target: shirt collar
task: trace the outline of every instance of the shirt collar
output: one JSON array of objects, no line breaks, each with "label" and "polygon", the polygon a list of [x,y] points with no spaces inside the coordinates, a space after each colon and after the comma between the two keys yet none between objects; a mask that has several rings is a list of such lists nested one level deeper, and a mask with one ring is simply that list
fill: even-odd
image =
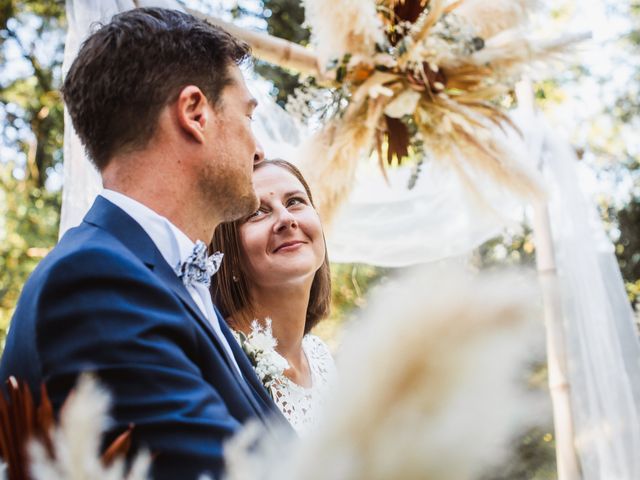
[{"label": "shirt collar", "polygon": [[123,210],[139,224],[151,239],[158,249],[167,263],[174,268],[186,260],[192,252],[195,244],[188,236],[174,225],[165,217],[160,215],[145,205],[121,193],[104,188],[100,195]]}]

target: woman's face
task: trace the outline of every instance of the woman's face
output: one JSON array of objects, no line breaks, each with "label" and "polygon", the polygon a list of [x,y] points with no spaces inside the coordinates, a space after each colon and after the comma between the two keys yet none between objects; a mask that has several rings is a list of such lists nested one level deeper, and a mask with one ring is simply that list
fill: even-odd
[{"label": "woman's face", "polygon": [[242,260],[250,283],[257,286],[270,287],[307,281],[311,282],[315,273],[323,263],[325,255],[325,248],[320,220],[306,193],[304,187],[294,175],[284,168],[276,165],[266,165],[253,172],[253,184],[260,203],[260,208],[239,226],[240,239],[245,256]]}]

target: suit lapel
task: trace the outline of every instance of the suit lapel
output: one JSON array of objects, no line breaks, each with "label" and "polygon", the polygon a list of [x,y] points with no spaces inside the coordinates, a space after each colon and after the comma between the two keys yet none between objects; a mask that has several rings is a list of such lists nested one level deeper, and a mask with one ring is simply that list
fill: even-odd
[{"label": "suit lapel", "polygon": [[[193,317],[207,333],[209,337],[225,360],[229,369],[236,378],[245,395],[259,414],[263,416],[264,410],[258,403],[254,386],[249,387],[245,369],[241,366],[245,379],[240,375],[213,328],[193,299],[182,282],[164,259],[154,243],[141,226],[123,210],[99,195],[85,218],[85,222],[95,225],[108,231],[139,258],[176,294],[189,310]],[[225,337],[231,346],[234,355],[239,364],[243,361],[249,363],[241,349],[238,355],[237,341],[225,333]],[[231,335],[225,322],[221,320],[219,325]]]}]

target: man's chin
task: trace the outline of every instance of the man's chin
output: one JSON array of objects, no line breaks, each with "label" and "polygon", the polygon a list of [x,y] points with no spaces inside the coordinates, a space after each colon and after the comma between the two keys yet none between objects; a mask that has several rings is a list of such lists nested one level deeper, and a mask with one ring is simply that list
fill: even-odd
[{"label": "man's chin", "polygon": [[260,204],[259,200],[253,190],[251,192],[237,199],[236,203],[229,206],[224,216],[224,222],[229,222],[234,221],[249,215],[256,211]]}]

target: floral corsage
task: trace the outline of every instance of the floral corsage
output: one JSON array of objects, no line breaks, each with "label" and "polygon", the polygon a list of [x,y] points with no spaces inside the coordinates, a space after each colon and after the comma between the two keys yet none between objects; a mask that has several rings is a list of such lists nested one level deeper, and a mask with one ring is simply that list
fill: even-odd
[{"label": "floral corsage", "polygon": [[275,383],[284,379],[284,371],[290,367],[286,359],[276,352],[277,341],[272,334],[271,319],[267,317],[264,326],[257,320],[253,320],[251,324],[251,332],[247,335],[241,331],[232,330],[241,347],[248,357],[258,377],[267,390],[271,394],[271,386]]}]

